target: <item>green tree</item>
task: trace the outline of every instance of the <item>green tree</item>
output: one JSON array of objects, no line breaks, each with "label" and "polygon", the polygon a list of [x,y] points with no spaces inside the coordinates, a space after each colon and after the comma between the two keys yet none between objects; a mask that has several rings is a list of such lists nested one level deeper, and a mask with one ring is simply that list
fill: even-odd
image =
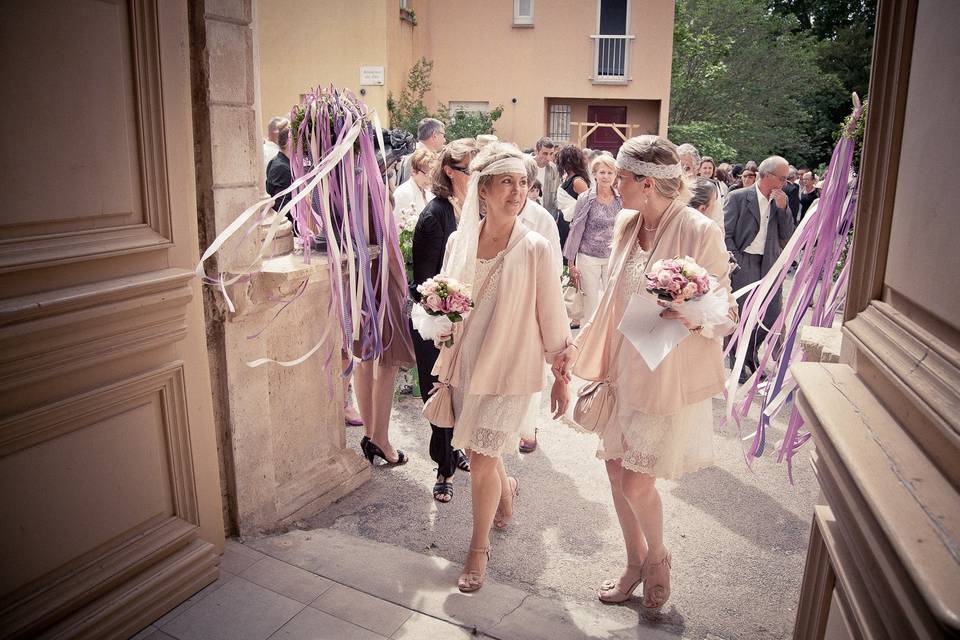
[{"label": "green tree", "polygon": [[446,136],[449,141],[461,138],[474,138],[480,134],[495,134],[494,122],[502,116],[504,105],[500,105],[488,112],[468,111],[461,109],[452,111],[445,105],[441,105],[438,109],[436,117],[444,122],[446,126]]},{"label": "green tree", "polygon": [[[760,159],[774,153],[783,155],[795,163],[816,164],[830,149],[832,134],[839,119],[831,119],[831,114],[841,105],[847,105],[847,93],[835,74],[824,74],[819,66],[819,41],[815,35],[798,27],[798,19],[793,15],[771,10],[766,0],[677,0],[670,123],[672,132],[681,132],[695,123],[714,123],[707,131],[702,124],[693,127],[693,132],[712,138],[737,151],[736,160]],[[676,142],[695,142],[670,133]]]},{"label": "green tree", "polygon": [[388,93],[387,106],[390,117],[391,127],[406,130],[416,137],[417,131],[417,126],[420,120],[431,115],[424,103],[425,94],[432,88],[431,76],[434,62],[423,57],[415,63],[408,74],[407,81],[399,96],[395,99],[392,92]]}]

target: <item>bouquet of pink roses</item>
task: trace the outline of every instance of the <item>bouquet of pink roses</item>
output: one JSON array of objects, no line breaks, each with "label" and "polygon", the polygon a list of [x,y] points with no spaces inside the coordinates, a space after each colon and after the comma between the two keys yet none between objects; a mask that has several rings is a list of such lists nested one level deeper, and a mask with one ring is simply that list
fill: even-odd
[{"label": "bouquet of pink roses", "polygon": [[452,326],[454,322],[461,322],[473,306],[469,287],[452,278],[439,275],[428,279],[416,288],[422,297],[420,303],[414,306],[411,315],[414,327],[425,340],[433,340],[449,347],[453,345]]},{"label": "bouquet of pink roses", "polygon": [[646,275],[647,282],[646,289],[662,300],[675,304],[681,304],[705,294],[711,289],[710,277],[706,270],[689,257],[678,257],[671,259],[664,259],[657,261]]},{"label": "bouquet of pink roses", "polygon": [[730,306],[729,293],[720,286],[716,278],[712,276],[692,258],[679,256],[671,259],[662,259],[653,264],[646,276],[647,281],[646,290],[679,311],[688,322],[701,327],[723,325],[728,322]]}]

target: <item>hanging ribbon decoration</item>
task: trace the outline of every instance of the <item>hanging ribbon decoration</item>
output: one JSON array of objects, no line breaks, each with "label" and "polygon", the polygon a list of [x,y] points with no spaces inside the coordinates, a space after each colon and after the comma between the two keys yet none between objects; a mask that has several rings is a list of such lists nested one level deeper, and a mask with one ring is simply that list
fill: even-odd
[{"label": "hanging ribbon decoration", "polygon": [[[739,325],[728,343],[726,353],[734,353],[734,364],[726,385],[726,417],[734,419],[739,432],[760,390],[760,376],[771,359],[776,372],[767,385],[756,430],[742,440],[752,440],[745,456],[748,465],[763,453],[766,446],[766,433],[770,422],[796,395],[796,383],[789,374],[790,364],[803,359],[798,338],[802,326],[831,327],[836,312],[846,298],[849,261],[845,263],[837,279],[833,277],[853,225],[857,199],[857,183],[849,181],[855,145],[854,132],[865,108],[854,93],[854,110],[832,156],[819,199],[811,207],[769,272],[758,281],[735,292],[735,297],[747,295]],[[785,436],[778,446],[778,462],[786,461],[789,480],[792,484],[792,459],[797,450],[810,439],[810,433],[801,433],[803,418],[794,404]],[[741,388],[738,383],[753,332],[761,326],[769,332],[757,350],[762,354],[757,369]],[[779,315],[769,328],[762,321],[770,304],[778,297],[791,265],[800,259],[787,300]],[[804,317],[813,302],[811,321],[804,323]],[[738,403],[738,389],[748,389]],[[777,347],[781,350],[777,361],[773,356]]]},{"label": "hanging ribbon decoration", "polygon": [[[339,349],[350,356],[342,375],[349,375],[355,362],[382,358],[398,339],[399,350],[412,352],[400,304],[408,293],[398,236],[384,177],[378,164],[377,148],[386,156],[379,118],[349,91],[339,92],[332,88],[311,90],[291,112],[291,185],[279,193],[249,206],[208,246],[195,270],[204,283],[218,288],[231,314],[236,311],[228,288],[260,271],[276,236],[289,213],[304,245],[304,262],[310,264],[317,247],[325,246],[331,294],[324,317],[337,317],[336,323],[326,323],[319,342],[296,359],[282,360],[265,357],[247,363],[251,368],[270,363],[285,367],[296,366],[318,352],[329,339],[336,325],[340,330]],[[277,199],[291,196],[273,219],[255,256],[248,264],[208,277],[204,265],[246,226],[241,242],[260,226]],[[292,299],[278,301],[283,304],[268,322],[268,326],[282,311],[302,299],[308,283],[303,283]],[[230,256],[221,257],[220,265],[233,265]],[[327,363],[334,358],[335,347],[326,354]],[[266,325],[249,338],[260,337]]]}]

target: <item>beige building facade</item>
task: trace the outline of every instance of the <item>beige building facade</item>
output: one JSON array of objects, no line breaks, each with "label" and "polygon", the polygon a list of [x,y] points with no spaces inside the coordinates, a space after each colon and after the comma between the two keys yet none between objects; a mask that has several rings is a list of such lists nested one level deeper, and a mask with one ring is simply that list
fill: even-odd
[{"label": "beige building facade", "polygon": [[591,130],[587,123],[619,124],[620,135],[666,134],[669,103],[674,7],[672,0],[496,0],[492,2],[407,0],[360,0],[350,3],[259,0],[256,4],[257,43],[262,94],[262,129],[273,115],[286,115],[304,90],[320,82],[364,92],[364,100],[378,111],[386,126],[388,94],[398,95],[413,64],[422,57],[433,61],[432,88],[425,100],[432,111],[442,104],[452,109],[487,110],[503,106],[503,116],[494,124],[498,136],[526,148],[544,135],[583,146],[616,150],[622,138],[610,126]]}]

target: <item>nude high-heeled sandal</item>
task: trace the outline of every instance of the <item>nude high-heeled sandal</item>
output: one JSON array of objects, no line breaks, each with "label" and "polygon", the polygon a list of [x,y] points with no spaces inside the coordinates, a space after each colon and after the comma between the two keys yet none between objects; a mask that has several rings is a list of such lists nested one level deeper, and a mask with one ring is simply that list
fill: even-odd
[{"label": "nude high-heeled sandal", "polygon": [[[479,572],[473,571],[465,571],[459,576],[457,584],[459,591],[466,593],[470,593],[479,590],[483,585],[485,577],[485,567],[483,571]],[[471,553],[485,554],[488,563],[490,559],[490,546],[483,548],[470,548],[468,554]]]},{"label": "nude high-heeled sandal", "polygon": [[643,576],[644,583],[642,605],[645,609],[658,609],[665,605],[671,592],[670,583],[670,574],[672,559],[671,555],[668,551],[660,561],[653,563],[647,562],[644,567]]},{"label": "nude high-heeled sandal", "polygon": [[625,573],[629,573],[631,569],[637,569],[638,577],[626,590],[622,591],[619,589],[620,580],[616,579],[607,580],[602,583],[598,595],[599,600],[604,603],[613,604],[622,603],[630,599],[637,588],[643,580],[643,564],[638,565],[628,565]]}]

